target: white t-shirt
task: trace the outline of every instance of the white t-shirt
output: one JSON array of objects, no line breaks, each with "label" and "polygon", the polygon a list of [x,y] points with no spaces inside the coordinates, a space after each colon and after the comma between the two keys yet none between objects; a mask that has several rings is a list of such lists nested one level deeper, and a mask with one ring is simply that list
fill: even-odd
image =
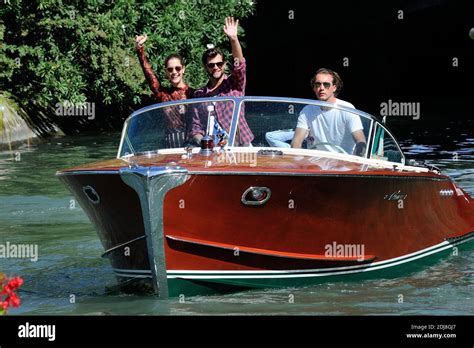
[{"label": "white t-shirt", "polygon": [[[298,118],[297,128],[302,128],[310,131],[310,136],[314,137],[314,144],[325,142],[341,146],[347,153],[352,154],[355,144],[352,134],[354,131],[363,130],[362,122],[358,115],[332,108],[326,108],[313,105],[307,105],[302,109]],[[352,104],[336,98],[334,105],[356,109]],[[336,151],[330,147],[326,147],[327,150]]]}]

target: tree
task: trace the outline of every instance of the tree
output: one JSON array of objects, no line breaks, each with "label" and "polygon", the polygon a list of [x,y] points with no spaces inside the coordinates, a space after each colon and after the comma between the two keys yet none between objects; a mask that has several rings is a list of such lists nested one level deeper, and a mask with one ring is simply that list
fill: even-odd
[{"label": "tree", "polygon": [[[253,12],[255,5],[252,0],[183,0],[179,1],[165,0],[119,0],[115,1],[97,0],[3,0],[0,11],[0,89],[11,93],[37,124],[57,123],[66,133],[89,128],[118,128],[131,110],[140,107],[150,94],[134,50],[134,35],[146,32],[149,38],[147,42],[147,55],[161,81],[165,81],[162,67],[164,59],[168,54],[179,52],[187,59],[187,82],[196,87],[202,85],[206,80],[200,61],[207,44],[211,43],[228,51],[229,45],[222,31],[223,21],[226,16],[244,18]],[[65,101],[73,103],[94,103],[97,116],[91,121],[84,117],[61,117],[55,114],[57,104]]]}]

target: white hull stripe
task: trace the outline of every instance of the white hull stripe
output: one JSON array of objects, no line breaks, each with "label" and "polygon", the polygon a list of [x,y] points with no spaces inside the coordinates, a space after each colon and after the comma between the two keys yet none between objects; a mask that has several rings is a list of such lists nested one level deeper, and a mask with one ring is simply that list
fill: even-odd
[{"label": "white hull stripe", "polygon": [[[474,239],[474,234],[466,238],[458,241],[454,241],[450,243],[446,241],[432,247],[427,248],[420,251],[384,261],[376,262],[369,264],[363,265],[333,268],[300,270],[253,270],[235,271],[219,270],[212,271],[192,270],[173,270],[167,271],[168,279],[265,279],[292,278],[322,277],[335,275],[352,274],[378,270],[404,264],[419,259],[451,248]],[[113,269],[117,276],[137,278],[151,278],[151,270]]]}]

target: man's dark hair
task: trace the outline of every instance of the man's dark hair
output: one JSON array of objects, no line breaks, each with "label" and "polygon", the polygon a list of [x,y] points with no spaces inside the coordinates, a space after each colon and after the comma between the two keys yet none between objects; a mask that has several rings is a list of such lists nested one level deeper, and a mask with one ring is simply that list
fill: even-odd
[{"label": "man's dark hair", "polygon": [[185,66],[184,58],[179,54],[175,54],[177,53],[173,54],[172,54],[166,57],[164,63],[166,68],[169,61],[169,60],[173,59],[177,59],[179,60],[181,65],[184,66]]},{"label": "man's dark hair", "polygon": [[207,50],[203,53],[202,60],[203,65],[206,65],[208,61],[208,59],[211,59],[217,56],[217,55],[221,55],[222,56],[224,62],[224,55],[222,51],[220,49],[216,48],[212,48]]},{"label": "man's dark hair", "polygon": [[341,90],[343,86],[343,83],[341,78],[338,73],[330,69],[324,68],[320,68],[322,69],[317,70],[312,79],[311,80],[311,87],[314,88],[314,85],[316,81],[316,75],[321,74],[328,74],[332,76],[333,78],[333,83],[336,87],[336,91],[334,92],[334,96],[337,96]]}]

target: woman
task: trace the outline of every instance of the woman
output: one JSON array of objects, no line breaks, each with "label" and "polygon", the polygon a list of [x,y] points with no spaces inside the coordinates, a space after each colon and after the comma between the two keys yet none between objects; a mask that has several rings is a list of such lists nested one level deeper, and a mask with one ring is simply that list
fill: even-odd
[{"label": "woman", "polygon": [[[159,81],[146,57],[144,50],[144,44],[147,39],[147,34],[135,36],[135,45],[139,60],[150,88],[155,99],[159,102],[164,102],[192,98],[195,90],[191,88],[184,82],[185,66],[182,57],[178,54],[172,54],[166,58],[164,63],[166,76],[172,87],[164,87]],[[166,139],[167,147],[182,147],[186,141],[188,123],[185,117],[185,106],[177,106],[164,109],[166,124]]]}]

